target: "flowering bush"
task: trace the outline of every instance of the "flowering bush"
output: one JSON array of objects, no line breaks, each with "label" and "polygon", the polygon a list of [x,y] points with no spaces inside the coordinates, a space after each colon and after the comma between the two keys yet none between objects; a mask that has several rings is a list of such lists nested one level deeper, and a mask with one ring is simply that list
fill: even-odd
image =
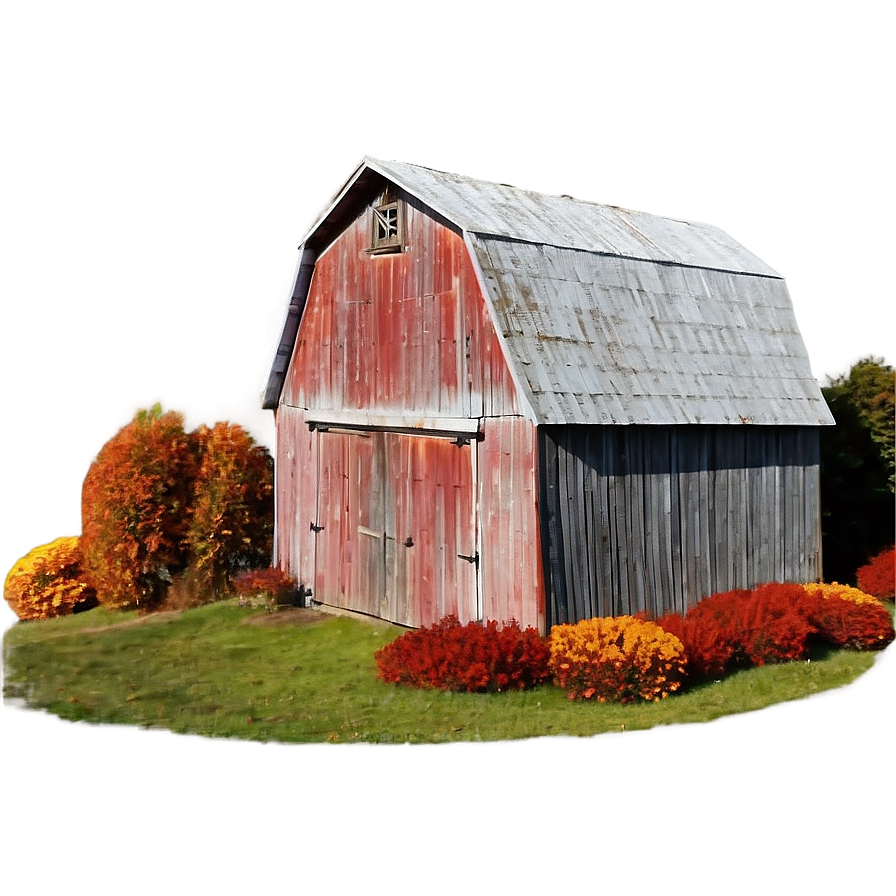
[{"label": "flowering bush", "polygon": [[679,689],[684,678],[685,660],[683,644],[677,637],[650,621],[627,616],[588,619],[578,623],[553,626],[549,637],[550,667],[557,685],[566,690],[570,699],[581,698],[626,703],[641,699],[656,701]]},{"label": "flowering bush", "polygon": [[188,564],[196,585],[208,592],[227,589],[228,580],[239,570],[254,567],[269,562],[273,541],[273,462],[268,450],[255,444],[251,436],[239,425],[218,422],[212,429],[201,425],[192,435],[196,441],[200,460],[193,488],[190,522],[184,538]]},{"label": "flowering bush", "polygon": [[896,547],[892,547],[876,555],[857,570],[857,582],[860,589],[875,597],[893,599],[896,592],[896,584],[893,579],[896,574]]},{"label": "flowering bush", "polygon": [[87,472],[82,489],[82,544],[85,572],[101,603],[113,607],[136,605],[147,607],[159,603],[173,575],[185,566],[184,537],[188,526],[192,486],[197,460],[194,441],[184,432],[182,414],[165,412],[157,405],[151,409],[138,412],[134,419],[105,443]]},{"label": "flowering bush", "polygon": [[243,601],[261,601],[266,603],[281,604],[290,603],[296,588],[296,581],[280,569],[275,567],[262,568],[264,569],[247,570],[235,575],[232,581],[232,587],[239,598]]},{"label": "flowering bush", "polygon": [[375,658],[381,680],[424,688],[471,692],[522,689],[546,681],[549,677],[547,646],[544,639],[531,627],[522,630],[514,620],[500,628],[497,622],[461,624],[456,616],[447,616],[434,625],[408,632],[377,651]]},{"label": "flowering bush", "polygon": [[6,578],[4,588],[4,597],[20,619],[26,620],[47,618],[65,615],[95,606],[96,602],[95,593],[82,576],[80,541],[79,537],[61,537],[48,544],[33,549],[15,563]]}]

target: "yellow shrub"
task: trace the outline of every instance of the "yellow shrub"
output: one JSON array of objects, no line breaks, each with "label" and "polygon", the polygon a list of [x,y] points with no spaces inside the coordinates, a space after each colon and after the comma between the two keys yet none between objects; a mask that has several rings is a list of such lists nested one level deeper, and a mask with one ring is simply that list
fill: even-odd
[{"label": "yellow shrub", "polygon": [[801,586],[808,594],[821,593],[825,598],[836,597],[859,604],[869,603],[880,604],[879,599],[854,587],[835,583],[809,583]]},{"label": "yellow shrub", "polygon": [[47,618],[69,614],[77,608],[95,605],[95,594],[81,574],[81,554],[78,537],[61,537],[46,545],[36,547],[16,562],[6,577],[3,596],[20,619],[26,620]]},{"label": "yellow shrub", "polygon": [[628,616],[596,618],[552,627],[549,639],[551,670],[558,685],[566,690],[571,700],[580,697],[601,701],[630,702],[639,699],[657,701],[679,689],[684,678],[685,654],[681,641],[652,622]]}]

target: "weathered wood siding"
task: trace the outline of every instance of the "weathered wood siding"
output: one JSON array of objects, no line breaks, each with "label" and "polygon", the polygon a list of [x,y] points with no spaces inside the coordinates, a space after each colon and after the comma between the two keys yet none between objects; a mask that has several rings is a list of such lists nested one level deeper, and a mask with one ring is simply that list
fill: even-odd
[{"label": "weathered wood siding", "polygon": [[276,436],[275,549],[275,559],[278,566],[295,577],[297,581],[311,588],[314,578],[314,539],[310,527],[316,516],[318,467],[316,435],[310,431],[302,409],[281,405],[275,413]]},{"label": "weathered wood siding", "polygon": [[541,558],[538,504],[537,430],[533,424],[522,418],[488,419],[483,428],[484,439],[479,444],[480,518],[480,563],[484,616],[504,623],[514,618],[523,626],[531,626],[545,632],[545,594]]},{"label": "weathered wood siding", "polygon": [[383,415],[471,418],[521,414],[516,390],[488,312],[463,237],[413,201],[404,204],[405,251],[396,254],[370,255],[370,206],[318,257],[280,403],[308,409],[355,409]]},{"label": "weathered wood siding", "polygon": [[548,625],[598,616],[646,612],[682,611],[706,595],[768,581],[815,581],[821,576],[818,429],[790,427],[713,426],[553,426],[540,429],[540,487],[543,541],[548,593]]},{"label": "weathered wood siding", "polygon": [[[465,621],[484,617],[536,625],[543,621],[534,426],[522,418],[520,402],[462,236],[414,201],[404,205],[405,251],[396,254],[370,255],[370,205],[317,258],[277,414],[278,442],[277,562],[313,590],[314,600],[413,626],[429,625],[450,612]],[[481,428],[483,439],[459,442],[431,430],[433,418],[450,431]],[[395,420],[394,428],[364,423],[364,414]],[[351,425],[344,424],[345,412],[360,412]],[[480,519],[486,519],[490,532],[483,534]],[[326,426],[329,411],[336,425]]]}]

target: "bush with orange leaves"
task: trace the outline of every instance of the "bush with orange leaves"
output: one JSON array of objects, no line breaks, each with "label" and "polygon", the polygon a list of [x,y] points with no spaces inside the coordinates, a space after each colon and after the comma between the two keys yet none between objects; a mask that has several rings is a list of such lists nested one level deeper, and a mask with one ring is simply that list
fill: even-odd
[{"label": "bush with orange leaves", "polygon": [[861,590],[878,598],[893,600],[896,593],[896,583],[894,579],[896,575],[896,547],[890,547],[869,559],[867,563],[857,570],[857,584]]},{"label": "bush with orange leaves", "polygon": [[101,604],[113,607],[138,606],[145,609],[159,603],[173,575],[185,566],[184,540],[189,522],[193,483],[198,462],[195,441],[184,432],[182,414],[162,411],[160,404],[151,409],[139,411],[132,422],[123,427],[103,445],[86,474],[82,489],[82,544],[85,572]]},{"label": "bush with orange leaves", "polygon": [[234,575],[243,570],[260,568],[270,562],[273,544],[273,461],[267,449],[255,443],[251,436],[239,425],[219,422],[212,427],[201,426],[192,434],[196,442],[200,460],[193,487],[190,522],[186,532],[187,562],[196,584],[206,592],[225,592]]},{"label": "bush with orange leaves", "polygon": [[573,624],[556,625],[551,630],[549,638],[550,667],[557,685],[565,690],[570,699],[581,698],[626,703],[638,700],[658,701],[679,689],[684,679],[685,655],[681,641],[652,622],[628,616],[589,619]]},{"label": "bush with orange leaves", "polygon": [[81,568],[81,553],[78,536],[59,538],[48,544],[34,548],[16,562],[6,577],[3,596],[21,620],[43,619],[66,615],[96,606],[95,593],[85,580]]}]

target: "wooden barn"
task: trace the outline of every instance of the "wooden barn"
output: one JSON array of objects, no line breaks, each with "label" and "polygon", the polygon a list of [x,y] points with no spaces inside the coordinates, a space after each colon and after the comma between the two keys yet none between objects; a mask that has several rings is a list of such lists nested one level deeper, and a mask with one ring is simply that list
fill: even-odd
[{"label": "wooden barn", "polygon": [[366,158],[322,212],[302,242],[295,284],[262,402],[276,417],[276,564],[298,577],[318,602],[413,626],[427,625],[452,612],[462,620],[516,620],[545,632],[553,624],[604,615],[681,610],[710,593],[770,581],[812,581],[820,578],[819,426],[834,423],[813,376],[783,277],[717,228],[514,188],[415,166]]}]

